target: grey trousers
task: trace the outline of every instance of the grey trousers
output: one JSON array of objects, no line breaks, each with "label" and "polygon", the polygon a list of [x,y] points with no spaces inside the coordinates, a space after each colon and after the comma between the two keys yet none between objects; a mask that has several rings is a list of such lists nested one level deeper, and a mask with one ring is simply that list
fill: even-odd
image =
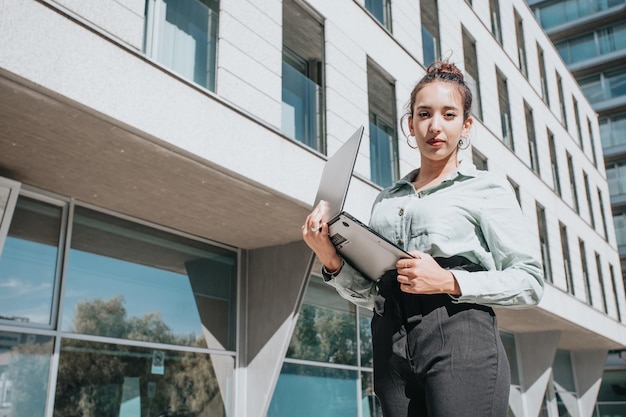
[{"label": "grey trousers", "polygon": [[499,335],[495,314],[491,308],[474,304],[454,304],[448,295],[413,295],[402,293],[393,273],[379,281],[379,292],[371,325],[374,355],[374,390],[381,403],[384,417],[503,417],[507,415],[510,384],[510,373],[509,364]]}]

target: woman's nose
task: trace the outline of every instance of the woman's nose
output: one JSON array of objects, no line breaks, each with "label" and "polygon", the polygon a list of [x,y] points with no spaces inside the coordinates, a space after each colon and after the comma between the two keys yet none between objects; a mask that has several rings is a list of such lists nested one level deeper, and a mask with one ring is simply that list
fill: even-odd
[{"label": "woman's nose", "polygon": [[441,129],[440,120],[438,116],[434,116],[431,120],[430,127],[430,131],[433,132],[437,133],[441,131]]}]

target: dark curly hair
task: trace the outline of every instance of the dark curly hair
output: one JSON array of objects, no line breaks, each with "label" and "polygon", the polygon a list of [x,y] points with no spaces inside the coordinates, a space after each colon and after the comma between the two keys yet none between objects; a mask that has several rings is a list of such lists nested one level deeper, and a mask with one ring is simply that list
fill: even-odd
[{"label": "dark curly hair", "polygon": [[455,64],[444,60],[432,63],[427,69],[426,73],[423,77],[416,85],[411,92],[410,97],[410,102],[407,111],[407,116],[412,116],[415,103],[416,94],[426,85],[434,81],[442,81],[456,84],[458,90],[461,95],[463,103],[463,111],[464,121],[471,115],[472,93],[465,82],[463,74]]}]

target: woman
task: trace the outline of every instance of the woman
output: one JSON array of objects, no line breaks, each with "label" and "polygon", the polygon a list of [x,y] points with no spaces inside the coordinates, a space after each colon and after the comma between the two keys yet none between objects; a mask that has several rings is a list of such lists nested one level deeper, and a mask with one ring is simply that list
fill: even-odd
[{"label": "woman", "polygon": [[302,228],[303,239],[323,264],[322,273],[325,281],[336,288],[340,295],[358,305],[373,309],[372,334],[374,357],[374,389],[380,400],[384,417],[468,417],[507,416],[510,381],[509,365],[500,339],[495,315],[491,306],[521,308],[537,304],[543,293],[542,267],[528,243],[532,240],[509,182],[486,171],[479,171],[470,162],[458,160],[458,149],[468,145],[467,137],[473,122],[470,112],[472,97],[461,72],[455,65],[444,61],[431,65],[411,93],[407,114],[408,128],[420,151],[421,166],[380,193],[373,205],[370,226],[390,240],[400,243],[414,257],[397,260],[397,270],[389,271],[375,283],[365,278],[338,255],[328,237],[328,224],[320,224],[325,207],[320,203],[308,217]]}]

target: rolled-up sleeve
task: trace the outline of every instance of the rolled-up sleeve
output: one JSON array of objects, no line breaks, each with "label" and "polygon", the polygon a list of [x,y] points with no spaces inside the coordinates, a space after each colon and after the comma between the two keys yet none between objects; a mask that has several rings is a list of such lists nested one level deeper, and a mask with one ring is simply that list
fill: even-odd
[{"label": "rolled-up sleeve", "polygon": [[377,289],[375,283],[364,277],[350,265],[344,261],[341,270],[335,275],[328,274],[322,267],[322,276],[325,282],[335,288],[340,296],[356,305],[372,310]]},{"label": "rolled-up sleeve", "polygon": [[487,254],[493,258],[493,270],[473,272],[463,271],[453,271],[462,293],[460,297],[453,297],[454,301],[515,308],[524,308],[538,304],[544,294],[543,265],[534,252],[530,240],[534,235],[529,232],[528,224],[525,220],[509,183],[497,182],[485,193],[484,204],[477,213],[480,228],[488,250]]}]

